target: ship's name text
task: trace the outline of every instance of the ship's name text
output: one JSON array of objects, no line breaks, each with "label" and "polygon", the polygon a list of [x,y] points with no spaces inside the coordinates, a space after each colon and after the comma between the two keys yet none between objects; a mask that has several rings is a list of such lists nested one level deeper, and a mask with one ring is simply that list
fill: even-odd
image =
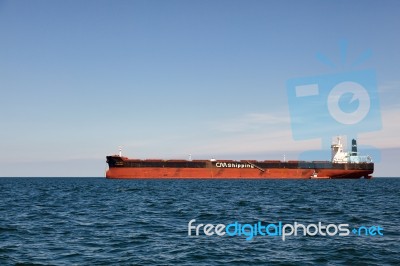
[{"label": "ship's name text", "polygon": [[215,165],[216,167],[221,168],[253,168],[255,167],[251,164],[241,163],[231,163],[221,162],[217,162]]}]

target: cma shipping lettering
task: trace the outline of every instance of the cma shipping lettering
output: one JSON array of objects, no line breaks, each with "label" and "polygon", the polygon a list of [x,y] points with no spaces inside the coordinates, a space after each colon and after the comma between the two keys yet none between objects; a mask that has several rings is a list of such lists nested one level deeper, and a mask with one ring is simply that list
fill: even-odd
[{"label": "cma shipping lettering", "polygon": [[218,168],[253,168],[255,167],[251,164],[247,163],[234,163],[220,162],[216,162],[215,165]]}]

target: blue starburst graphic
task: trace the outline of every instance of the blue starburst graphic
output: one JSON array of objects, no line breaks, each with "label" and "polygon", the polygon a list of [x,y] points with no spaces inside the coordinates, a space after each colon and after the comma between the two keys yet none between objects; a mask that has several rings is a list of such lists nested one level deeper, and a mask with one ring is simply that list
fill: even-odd
[{"label": "blue starburst graphic", "polygon": [[[328,67],[336,69],[347,67],[352,70],[325,75],[295,78],[287,80],[287,85],[288,99],[292,133],[293,139],[300,140],[321,139],[322,146],[322,150],[328,150],[334,137],[338,135],[346,136],[349,141],[353,138],[357,138],[358,134],[381,130],[382,126],[378,92],[375,71],[370,69],[354,71],[352,68],[359,66],[372,56],[372,52],[369,50],[364,51],[353,61],[348,60],[348,46],[346,41],[340,42],[340,59],[338,63],[322,53],[317,53],[317,59]],[[380,152],[375,148],[366,146],[361,149],[376,162],[380,162]],[[304,158],[299,158],[306,160],[320,158],[320,151],[313,151],[312,153],[305,154]]]}]

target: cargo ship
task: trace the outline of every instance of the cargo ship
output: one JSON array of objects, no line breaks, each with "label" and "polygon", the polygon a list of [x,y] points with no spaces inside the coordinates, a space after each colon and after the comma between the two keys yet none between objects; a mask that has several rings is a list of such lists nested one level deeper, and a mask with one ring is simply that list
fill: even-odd
[{"label": "cargo ship", "polygon": [[335,143],[331,144],[331,161],[291,161],[269,160],[262,161],[254,160],[221,160],[217,159],[201,160],[173,160],[151,159],[132,159],[122,156],[121,149],[118,155],[106,156],[109,168],[106,172],[106,178],[117,179],[217,179],[343,179],[372,178],[374,167],[371,157],[359,155],[357,149],[357,142],[353,138],[351,152],[344,152],[340,136]]}]

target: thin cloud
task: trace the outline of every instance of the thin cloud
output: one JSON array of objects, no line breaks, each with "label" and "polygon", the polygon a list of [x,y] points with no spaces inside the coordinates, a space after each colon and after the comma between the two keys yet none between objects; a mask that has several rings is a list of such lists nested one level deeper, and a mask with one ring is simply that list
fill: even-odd
[{"label": "thin cloud", "polygon": [[382,93],[390,92],[394,91],[398,92],[400,87],[400,81],[389,81],[391,82],[387,82],[379,86],[379,91]]},{"label": "thin cloud", "polygon": [[267,127],[271,128],[282,127],[288,127],[290,122],[288,116],[266,113],[250,113],[246,114],[227,120],[214,122],[213,127],[218,131],[235,133],[236,132],[246,132],[254,130],[259,130]]},{"label": "thin cloud", "polygon": [[400,118],[400,109],[399,107],[393,108],[385,110],[382,110],[382,130],[370,133],[360,134],[359,138],[361,142],[366,144],[375,146],[375,147],[383,149],[392,148],[400,148],[400,140],[399,136],[400,130],[400,124],[395,122]]},{"label": "thin cloud", "polygon": [[258,133],[232,136],[215,140],[194,150],[196,154],[205,155],[230,154],[241,154],[267,153],[282,152],[280,153],[302,151],[313,149],[317,149],[321,146],[319,140],[301,141],[293,141],[290,130],[279,130],[281,131],[269,132],[262,132]]},{"label": "thin cloud", "polygon": [[249,113],[227,120],[213,122],[214,130],[220,132],[217,137],[210,140],[207,143],[203,142],[198,146],[194,148],[194,153],[208,156],[214,154],[264,153],[294,151],[302,151],[312,149],[318,149],[320,146],[320,140],[300,141],[294,141],[292,135],[290,124],[290,119],[288,114],[255,113]]}]

